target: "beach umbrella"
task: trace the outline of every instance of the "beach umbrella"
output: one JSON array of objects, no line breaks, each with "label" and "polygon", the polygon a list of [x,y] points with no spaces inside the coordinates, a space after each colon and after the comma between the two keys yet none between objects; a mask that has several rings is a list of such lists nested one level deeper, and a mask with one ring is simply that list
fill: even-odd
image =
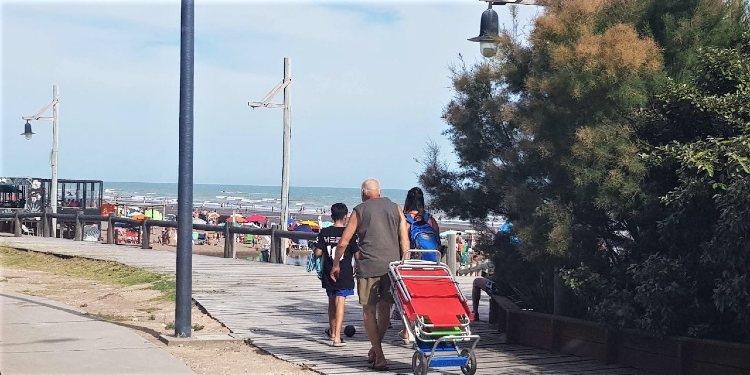
[{"label": "beach umbrella", "polygon": [[308,225],[311,227],[319,227],[319,225],[317,222],[308,220],[307,221],[303,221],[298,224],[301,225]]},{"label": "beach umbrella", "polygon": [[245,218],[246,221],[249,222],[255,222],[264,223],[268,221],[268,217],[258,214],[254,214]]},{"label": "beach umbrella", "polygon": [[143,215],[143,213],[138,211],[135,211],[130,213],[129,212],[128,217],[133,217],[139,215]]},{"label": "beach umbrella", "polygon": [[130,217],[131,219],[136,220],[144,220],[146,217],[146,215],[142,214],[138,213],[140,214],[130,215]]},{"label": "beach umbrella", "polygon": [[209,213],[208,213],[207,217],[210,219],[216,219],[220,217],[220,213],[219,215],[218,213],[214,211]]},{"label": "beach umbrella", "polygon": [[204,220],[199,218],[193,218],[192,222],[194,223],[192,224],[206,224],[208,223]]},{"label": "beach umbrella", "polygon": [[330,221],[324,221],[321,223],[321,227],[324,228],[326,228],[334,225],[334,223]]},{"label": "beach umbrella", "polygon": [[162,213],[156,210],[152,209],[147,209],[144,213],[145,217],[147,217],[154,220],[162,220],[163,218]]}]

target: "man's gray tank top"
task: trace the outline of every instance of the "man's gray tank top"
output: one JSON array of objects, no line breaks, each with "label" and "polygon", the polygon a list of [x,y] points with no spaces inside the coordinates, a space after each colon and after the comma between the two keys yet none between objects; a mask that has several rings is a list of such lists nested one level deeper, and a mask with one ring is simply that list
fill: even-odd
[{"label": "man's gray tank top", "polygon": [[382,276],[388,273],[388,266],[390,262],[401,260],[401,252],[399,244],[399,228],[401,217],[398,206],[387,197],[370,199],[356,206],[353,210],[357,214],[358,224],[357,231],[358,243],[360,250],[360,257],[357,277],[365,278]]}]

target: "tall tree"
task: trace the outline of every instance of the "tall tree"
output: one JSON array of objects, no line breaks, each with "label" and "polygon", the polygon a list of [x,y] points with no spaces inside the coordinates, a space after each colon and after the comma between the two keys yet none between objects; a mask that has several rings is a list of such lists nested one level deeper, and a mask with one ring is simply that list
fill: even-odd
[{"label": "tall tree", "polygon": [[[739,234],[735,220],[746,213],[728,199],[743,192],[744,177],[726,186],[726,194],[715,195],[724,182],[701,180],[696,168],[717,168],[727,162],[740,170],[745,162],[737,148],[741,144],[726,138],[740,136],[742,127],[726,119],[743,119],[743,111],[728,114],[732,104],[743,107],[742,71],[736,55],[747,42],[747,3],[739,0],[547,0],[545,11],[536,21],[527,42],[506,31],[499,39],[500,51],[496,57],[472,67],[462,65],[454,70],[454,97],[443,113],[459,162],[459,170],[448,170],[433,147],[428,155],[421,181],[436,206],[453,215],[477,220],[496,213],[512,220],[523,242],[517,250],[520,257],[498,255],[520,267],[497,263],[513,272],[498,275],[508,284],[531,282],[520,276],[529,271],[550,275],[553,266],[563,267],[568,285],[587,303],[589,316],[661,332],[702,334],[697,324],[717,310],[736,311],[744,299],[729,300],[725,297],[747,283],[740,272],[719,279],[725,283],[705,282],[716,273],[695,274],[706,268],[718,269],[737,252],[708,256],[705,250],[724,242],[728,236],[717,236],[718,223],[733,221],[724,228]],[[674,271],[672,276],[661,277],[664,269]],[[551,305],[545,301],[538,301],[538,308]],[[714,299],[716,308],[704,303]],[[635,322],[637,313],[645,318]],[[678,308],[685,303],[692,309]]]}]

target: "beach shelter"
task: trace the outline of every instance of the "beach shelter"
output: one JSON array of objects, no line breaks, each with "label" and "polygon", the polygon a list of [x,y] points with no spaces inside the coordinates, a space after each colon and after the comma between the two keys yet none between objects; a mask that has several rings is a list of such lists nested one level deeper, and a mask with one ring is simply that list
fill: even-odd
[{"label": "beach shelter", "polygon": [[144,216],[154,220],[160,220],[164,219],[162,213],[152,208],[148,209],[144,212]]},{"label": "beach shelter", "polygon": [[294,231],[306,232],[310,232],[310,233],[314,232],[313,228],[309,225],[305,224],[301,224],[295,227]]},{"label": "beach shelter", "polygon": [[101,213],[103,216],[107,216],[111,213],[117,214],[117,206],[114,204],[107,202],[103,204],[102,203]]},{"label": "beach shelter", "polygon": [[300,226],[305,225],[307,225],[313,228],[315,228],[319,227],[319,226],[318,222],[313,221],[309,220],[305,221],[303,221],[299,223]]},{"label": "beach shelter", "polygon": [[247,221],[246,220],[242,215],[238,214],[232,214],[234,215],[230,215],[226,220],[226,222],[239,223],[244,223]]},{"label": "beach shelter", "polygon": [[268,222],[268,217],[258,214],[254,214],[245,218],[246,221],[249,222],[253,222],[264,223]]}]

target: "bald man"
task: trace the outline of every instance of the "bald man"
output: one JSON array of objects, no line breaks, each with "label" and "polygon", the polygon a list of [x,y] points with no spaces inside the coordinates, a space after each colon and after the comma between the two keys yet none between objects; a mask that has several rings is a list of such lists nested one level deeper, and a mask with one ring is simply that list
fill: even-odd
[{"label": "bald man", "polygon": [[389,325],[390,313],[393,302],[393,297],[390,292],[390,280],[388,276],[389,263],[409,258],[409,241],[406,222],[399,206],[386,197],[381,197],[380,183],[371,177],[362,183],[361,192],[362,203],[354,208],[348,223],[338,244],[331,275],[333,281],[338,277],[340,270],[339,262],[354,234],[357,235],[360,254],[357,276],[357,291],[360,303],[363,307],[363,314],[365,329],[372,346],[367,356],[373,370],[388,370],[387,364],[382,348],[382,342]]}]

